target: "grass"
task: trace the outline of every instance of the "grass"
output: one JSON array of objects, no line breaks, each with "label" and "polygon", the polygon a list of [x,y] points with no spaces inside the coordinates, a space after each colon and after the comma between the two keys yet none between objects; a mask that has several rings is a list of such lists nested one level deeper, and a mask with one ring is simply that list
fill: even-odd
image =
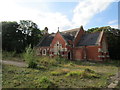
[{"label": "grass", "polygon": [[10,52],[2,51],[2,60],[6,60],[19,61],[24,61],[23,58],[23,54],[22,53],[18,54],[16,54],[15,50],[14,52]]},{"label": "grass", "polygon": [[[116,74],[118,70],[118,68],[114,62],[104,63],[91,62],[71,61],[65,60],[60,58],[56,60],[56,58],[52,59],[53,58],[43,57],[39,57],[38,63],[39,67],[39,69],[23,68],[18,67],[9,65],[3,65],[3,88],[54,88],[93,88],[106,88],[110,83],[109,81],[110,77]],[[111,64],[112,63],[114,64]]]}]

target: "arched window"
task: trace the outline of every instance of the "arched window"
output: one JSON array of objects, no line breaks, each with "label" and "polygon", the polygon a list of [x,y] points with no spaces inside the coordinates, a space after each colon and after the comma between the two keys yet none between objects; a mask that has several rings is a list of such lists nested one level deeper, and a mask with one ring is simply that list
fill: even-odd
[{"label": "arched window", "polygon": [[46,49],[45,49],[43,50],[42,51],[42,55],[46,55]]}]

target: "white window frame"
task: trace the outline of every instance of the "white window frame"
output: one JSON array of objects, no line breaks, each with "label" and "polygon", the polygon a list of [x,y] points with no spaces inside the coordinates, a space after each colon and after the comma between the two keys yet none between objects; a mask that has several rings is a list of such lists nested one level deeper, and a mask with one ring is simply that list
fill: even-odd
[{"label": "white window frame", "polygon": [[[46,55],[46,49],[43,49],[42,51],[42,55]],[[44,52],[45,52],[45,53],[44,54]]]}]

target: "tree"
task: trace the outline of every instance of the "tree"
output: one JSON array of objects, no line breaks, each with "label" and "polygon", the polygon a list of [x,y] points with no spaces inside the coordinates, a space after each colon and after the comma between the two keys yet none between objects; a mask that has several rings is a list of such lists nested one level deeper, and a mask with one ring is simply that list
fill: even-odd
[{"label": "tree", "polygon": [[20,53],[24,51],[26,47],[30,45],[30,43],[32,48],[37,45],[38,42],[42,35],[41,36],[41,31],[40,31],[35,23],[31,21],[27,20],[25,20],[27,21],[23,20],[19,22],[21,23],[19,24],[16,22],[5,22],[7,21],[2,22],[2,49],[8,51],[14,51],[18,53]]},{"label": "tree", "polygon": [[24,45],[27,46],[28,46],[30,43],[32,48],[38,43],[40,38],[41,38],[42,35],[40,30],[38,28],[37,24],[29,20],[21,20],[19,26],[19,30],[21,30],[24,35]]},{"label": "tree", "polygon": [[18,25],[19,26],[17,22],[2,22],[2,48],[3,50],[12,51],[21,52],[23,49],[23,36],[22,32],[18,29]]}]

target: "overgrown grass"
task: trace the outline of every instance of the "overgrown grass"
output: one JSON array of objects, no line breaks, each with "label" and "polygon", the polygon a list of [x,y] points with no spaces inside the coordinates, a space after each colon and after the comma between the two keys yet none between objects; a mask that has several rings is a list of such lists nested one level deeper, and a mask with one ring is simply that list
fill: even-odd
[{"label": "overgrown grass", "polygon": [[23,53],[21,53],[17,54],[14,50],[13,52],[2,51],[2,60],[7,60],[20,61],[24,61],[23,57]]},{"label": "overgrown grass", "polygon": [[58,57],[54,58],[44,57],[36,56],[37,61],[37,65],[38,64],[36,69],[26,68],[22,68],[14,66],[7,65],[3,65],[3,87],[6,88],[45,88],[51,88],[55,87],[62,88],[99,88],[106,88],[108,84],[110,84],[109,80],[111,76],[115,75],[117,73],[118,69],[118,67],[115,62],[108,62],[107,64],[104,62],[92,62],[86,61],[88,62],[76,61],[71,61],[61,58]]},{"label": "overgrown grass", "polygon": [[51,72],[51,75],[55,76],[64,75],[68,73],[69,72],[71,71],[68,69],[58,69],[56,70]]},{"label": "overgrown grass", "polygon": [[96,78],[94,79],[99,78],[100,78],[100,76],[97,72],[96,74],[95,71],[88,69],[86,69],[83,71],[78,70],[80,71],[72,71],[66,74],[67,78],[68,76],[73,77],[87,78],[93,79]]}]

